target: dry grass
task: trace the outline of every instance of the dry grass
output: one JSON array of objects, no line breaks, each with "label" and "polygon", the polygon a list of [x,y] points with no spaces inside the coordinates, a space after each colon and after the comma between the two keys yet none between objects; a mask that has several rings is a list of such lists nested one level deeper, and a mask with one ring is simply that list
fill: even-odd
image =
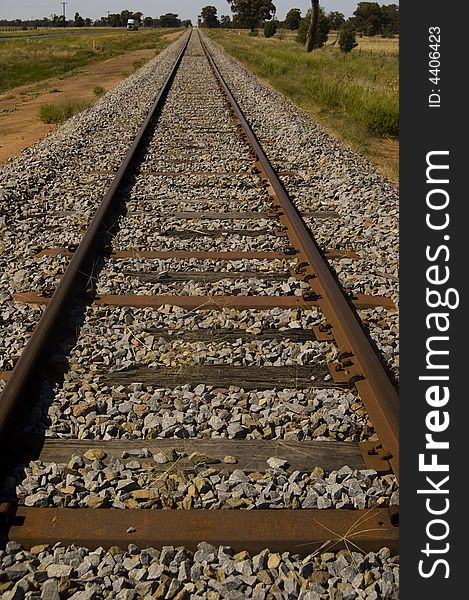
[{"label": "dry grass", "polygon": [[333,32],[326,47],[316,50],[310,54],[305,53],[303,47],[294,41],[294,31],[281,38],[250,37],[245,31],[213,31],[209,33],[228,52],[264,81],[287,96],[295,103],[306,111],[330,133],[373,161],[383,173],[396,183],[398,179],[398,126],[399,121],[398,86],[398,40],[381,38],[357,38],[361,45],[348,55],[342,54],[334,41],[337,37]]},{"label": "dry grass", "polygon": [[357,36],[356,39],[358,45],[354,52],[361,53],[360,52],[367,52],[371,55],[390,55],[397,56],[399,53],[399,38],[383,38],[378,36],[370,37],[365,36],[361,37]]}]

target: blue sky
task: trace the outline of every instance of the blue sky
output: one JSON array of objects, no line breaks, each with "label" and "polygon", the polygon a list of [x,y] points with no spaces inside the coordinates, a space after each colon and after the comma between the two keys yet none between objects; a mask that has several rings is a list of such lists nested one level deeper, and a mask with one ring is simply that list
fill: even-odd
[{"label": "blue sky", "polygon": [[[107,12],[115,13],[125,9],[143,12],[144,16],[150,16],[155,17],[168,12],[178,13],[181,18],[190,18],[195,24],[197,16],[203,6],[212,5],[217,7],[218,15],[231,14],[227,0],[87,0],[68,0],[66,7],[67,18],[73,18],[74,12],[79,12],[82,16],[94,19],[107,14]],[[62,14],[62,5],[61,1],[35,0],[0,0],[0,18],[12,19],[17,18],[39,18],[53,13]],[[352,14],[356,7],[358,0],[321,0],[320,4],[325,8],[326,12],[338,11],[348,16]],[[310,5],[310,0],[273,0],[277,10],[277,18],[282,19],[290,8],[301,8],[303,15]],[[399,0],[378,0],[380,4],[399,3]]]}]

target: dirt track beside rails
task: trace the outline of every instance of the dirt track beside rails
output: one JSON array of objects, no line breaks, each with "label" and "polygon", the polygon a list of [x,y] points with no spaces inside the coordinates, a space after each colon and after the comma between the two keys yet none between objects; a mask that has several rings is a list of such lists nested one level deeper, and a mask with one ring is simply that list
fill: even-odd
[{"label": "dirt track beside rails", "polygon": [[15,157],[25,148],[30,146],[38,141],[58,126],[53,124],[48,125],[41,122],[38,115],[41,105],[45,103],[52,104],[74,99],[92,99],[96,97],[93,90],[98,85],[108,90],[134,72],[133,63],[140,59],[149,60],[155,56],[155,49],[143,49],[130,52],[124,55],[101,62],[89,65],[72,76],[60,78],[53,78],[40,82],[19,87],[0,95],[0,164],[6,163],[9,158]]}]

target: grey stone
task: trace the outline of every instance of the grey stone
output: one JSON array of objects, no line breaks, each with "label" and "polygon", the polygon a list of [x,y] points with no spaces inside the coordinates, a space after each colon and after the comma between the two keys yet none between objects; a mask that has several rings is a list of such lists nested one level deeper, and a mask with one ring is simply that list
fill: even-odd
[{"label": "grey stone", "polygon": [[203,566],[199,563],[192,565],[191,570],[190,576],[191,580],[195,582],[200,580],[202,576],[203,572]]},{"label": "grey stone", "polygon": [[58,582],[54,579],[51,579],[44,581],[41,591],[41,600],[60,600],[58,589]]},{"label": "grey stone", "polygon": [[321,600],[321,594],[313,590],[308,590],[301,593],[299,597],[299,600]]},{"label": "grey stone", "polygon": [[142,581],[142,580],[146,579],[147,568],[135,568],[130,571],[129,572],[129,577],[138,582]]},{"label": "grey stone", "polygon": [[[160,564],[154,563],[149,568],[148,567],[147,578],[151,580],[155,580],[159,579],[162,574],[163,574],[165,570],[165,566],[164,564]],[[170,558],[168,564],[170,564],[171,560]]]},{"label": "grey stone", "polygon": [[258,554],[253,557],[252,559],[252,563],[254,572],[261,571],[259,570],[264,570],[267,566],[268,557],[270,553],[269,550],[265,549]]},{"label": "grey stone", "polygon": [[245,430],[240,424],[236,423],[231,423],[227,428],[228,437],[231,439],[231,438],[238,439],[243,438],[247,435]]},{"label": "grey stone", "polygon": [[178,580],[182,582],[183,583],[190,581],[191,571],[191,561],[187,560],[184,560],[184,561],[180,563],[178,573]]},{"label": "grey stone", "polygon": [[5,550],[6,554],[16,554],[16,553],[21,551],[22,549],[22,545],[14,540],[9,540],[11,541],[8,541],[5,547]]},{"label": "grey stone", "polygon": [[174,598],[174,597],[183,587],[182,583],[175,579],[172,579],[169,585],[168,592],[167,590],[166,598]]},{"label": "grey stone", "polygon": [[332,506],[332,502],[330,498],[322,496],[317,497],[317,505],[318,509],[326,509],[331,507]]},{"label": "grey stone", "polygon": [[47,507],[49,502],[49,493],[45,492],[36,492],[38,493],[31,494],[26,497],[24,501],[25,505],[28,506]]},{"label": "grey stone", "polygon": [[122,479],[117,482],[117,484],[116,488],[118,492],[124,493],[132,491],[138,489],[138,484],[134,481],[131,479]]},{"label": "grey stone", "polygon": [[252,566],[252,562],[249,560],[244,560],[242,561],[236,562],[235,561],[234,566],[237,572],[245,576],[249,576],[252,575],[253,570]]},{"label": "grey stone", "polygon": [[47,567],[47,573],[49,577],[54,578],[63,578],[61,577],[69,578],[73,571],[72,567],[68,565],[60,564],[52,564]]},{"label": "grey stone", "polygon": [[176,552],[173,546],[163,546],[161,550],[160,559],[161,564],[168,566],[170,565],[176,553]]},{"label": "grey stone", "polygon": [[138,598],[138,594],[137,590],[133,589],[123,588],[116,596],[116,600],[135,600]]},{"label": "grey stone", "polygon": [[282,469],[287,467],[289,463],[285,460],[277,457],[270,457],[267,461],[267,462],[272,469],[282,468]]},{"label": "grey stone", "polygon": [[354,600],[357,596],[357,595],[356,591],[351,588],[346,588],[342,590],[342,596],[343,600]]},{"label": "grey stone", "polygon": [[384,547],[379,550],[378,555],[381,561],[385,561],[389,559],[391,555],[391,553],[389,549],[385,547]]},{"label": "grey stone", "polygon": [[7,576],[8,580],[12,581],[16,581],[22,578],[28,574],[31,570],[26,564],[18,563],[19,564],[14,564],[5,568],[5,573]]},{"label": "grey stone", "polygon": [[122,565],[129,572],[137,567],[137,563],[134,559],[130,558],[124,558]]},{"label": "grey stone", "polygon": [[216,548],[210,544],[205,542],[200,542],[197,547],[197,551],[194,554],[194,561],[201,562],[205,561],[209,563],[213,562],[217,553]]},{"label": "grey stone", "polygon": [[243,582],[241,578],[237,576],[233,575],[228,576],[223,582],[223,587],[227,590],[238,590],[243,586]]},{"label": "grey stone", "polygon": [[98,594],[97,590],[91,589],[87,589],[89,590],[78,591],[69,597],[69,600],[97,600],[98,596]]},{"label": "grey stone", "polygon": [[169,462],[169,460],[165,454],[161,451],[158,452],[153,455],[153,457],[154,461],[159,464],[164,464]]},{"label": "grey stone", "polygon": [[15,586],[13,589],[3,593],[2,598],[4,600],[23,600],[25,597],[25,593],[23,589],[21,587]]}]

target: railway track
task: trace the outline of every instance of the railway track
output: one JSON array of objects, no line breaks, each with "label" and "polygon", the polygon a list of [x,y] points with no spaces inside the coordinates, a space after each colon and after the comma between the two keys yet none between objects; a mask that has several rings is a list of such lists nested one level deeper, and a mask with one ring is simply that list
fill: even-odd
[{"label": "railway track", "polygon": [[[118,171],[97,169],[95,175],[114,178],[80,243],[42,249],[37,260],[59,259],[69,262],[64,272],[43,277],[42,288],[15,293],[14,302],[46,308],[13,369],[0,374],[6,382],[0,403],[0,435],[2,466],[6,482],[1,505],[3,540],[30,549],[42,545],[73,544],[91,549],[180,547],[201,553],[200,543],[230,546],[234,552],[312,554],[343,549],[364,552],[398,549],[398,509],[389,502],[399,471],[397,394],[384,365],[361,325],[356,310],[394,306],[389,297],[344,292],[327,260],[358,257],[354,251],[320,247],[314,240],[314,223],[340,218],[336,211],[298,211],[222,76],[202,36],[194,32],[185,38],[176,62]],[[159,597],[189,597],[190,588],[169,593],[167,580]]]}]

